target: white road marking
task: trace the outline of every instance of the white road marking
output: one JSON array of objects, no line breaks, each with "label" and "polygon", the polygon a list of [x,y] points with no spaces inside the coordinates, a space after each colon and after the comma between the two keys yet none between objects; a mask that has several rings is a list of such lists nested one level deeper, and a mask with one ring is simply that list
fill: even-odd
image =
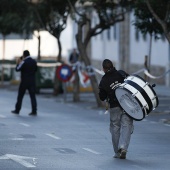
[{"label": "white road marking", "polygon": [[53,134],[45,134],[48,136],[58,140],[62,138],[56,136]]},{"label": "white road marking", "polygon": [[66,105],[73,108],[80,108],[78,106],[71,104]]},{"label": "white road marking", "polygon": [[7,155],[2,155],[4,156],[0,156],[0,160],[4,160],[9,159],[5,156]]},{"label": "white road marking", "polygon": [[26,127],[30,127],[30,125],[25,123],[20,123],[18,124],[22,125]]},{"label": "white road marking", "polygon": [[83,149],[94,154],[99,154],[97,155],[102,154],[100,153],[88,148],[81,148]]},{"label": "white road marking", "polygon": [[165,110],[164,113],[170,113],[170,110]]},{"label": "white road marking", "polygon": [[151,121],[149,122],[153,124],[157,123],[159,122]]},{"label": "white road marking", "polygon": [[168,119],[160,119],[159,122],[163,123]]},{"label": "white road marking", "polygon": [[6,118],[6,116],[2,115],[0,115],[0,118]]},{"label": "white road marking", "polygon": [[23,138],[11,138],[11,140],[13,140],[20,141],[25,139]]},{"label": "white road marking", "polygon": [[167,123],[163,124],[166,126],[170,126],[170,124],[165,124]]},{"label": "white road marking", "polygon": [[145,170],[145,169],[137,165],[131,165],[137,169]]},{"label": "white road marking", "polygon": [[10,154],[5,154],[7,155],[0,156],[0,159],[7,159],[5,160],[10,159],[28,168],[33,168],[37,166],[33,165],[30,163],[24,160],[25,159],[32,159],[34,163],[36,158],[23,156],[16,155]]}]

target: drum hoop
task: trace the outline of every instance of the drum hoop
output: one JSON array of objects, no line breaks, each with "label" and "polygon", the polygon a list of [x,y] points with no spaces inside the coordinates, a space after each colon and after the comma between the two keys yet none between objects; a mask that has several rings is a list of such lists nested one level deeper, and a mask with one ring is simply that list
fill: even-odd
[{"label": "drum hoop", "polygon": [[143,88],[139,86],[139,85],[132,81],[128,80],[126,80],[127,84],[129,84],[137,89],[141,94],[145,100],[149,107],[149,109],[146,109],[149,114],[153,109],[153,105],[151,100],[147,93],[142,89]]},{"label": "drum hoop", "polygon": [[[136,119],[128,114],[123,108],[119,103],[119,105],[122,109],[123,110],[125,111],[126,115],[127,115],[134,120],[139,121],[143,120],[144,119],[146,114],[145,115],[145,111],[143,107],[143,106],[139,100],[135,95],[134,97],[138,102],[142,109],[143,113],[143,118],[141,119]],[[120,88],[124,89],[126,91],[131,92],[129,93],[134,94],[132,92],[122,87],[119,87],[116,89]],[[116,90],[115,89],[115,91],[116,91]]]},{"label": "drum hoop", "polygon": [[133,76],[138,78],[145,82],[146,82],[143,78],[136,74],[133,74]]},{"label": "drum hoop", "polygon": [[[154,107],[157,107],[159,103],[159,101],[155,91],[153,88],[153,86],[152,88],[150,84],[147,85],[149,86],[151,91],[152,91],[155,96],[156,102],[157,105]],[[135,74],[133,76],[138,78],[145,82],[146,82],[143,78]]]}]

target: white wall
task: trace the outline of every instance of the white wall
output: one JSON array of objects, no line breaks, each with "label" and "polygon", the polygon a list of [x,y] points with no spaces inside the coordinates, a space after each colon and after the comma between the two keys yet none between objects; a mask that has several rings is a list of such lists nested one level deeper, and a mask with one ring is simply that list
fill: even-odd
[{"label": "white wall", "polygon": [[[110,40],[108,40],[107,31],[105,31],[101,34],[96,37],[92,38],[91,42],[92,46],[92,51],[91,55],[92,59],[98,60],[102,60],[106,58],[110,59],[118,65],[119,59],[119,27],[117,23],[117,27],[111,28],[110,35]],[[33,57],[37,56],[38,43],[37,38],[33,35],[32,39],[25,41],[21,40],[6,40],[5,55],[5,59],[12,59],[17,56],[21,56],[24,49],[28,49]],[[135,64],[144,64],[144,55],[148,55],[149,41],[149,36],[145,42],[141,37],[141,34],[139,41],[136,41],[135,34],[135,28],[131,23],[130,35],[131,39],[130,40],[130,63]],[[167,66],[169,58],[169,49],[167,41],[163,42],[162,40],[155,41],[153,40],[152,48],[151,63],[153,65],[163,66]],[[63,48],[62,53],[63,57],[68,57],[68,55],[73,48],[76,48],[75,35],[77,28],[73,21],[69,19],[67,24],[67,28],[62,32],[61,36],[62,48]],[[56,57],[58,53],[58,48],[56,39],[46,31],[41,31],[41,56],[52,56]],[[0,39],[0,59],[2,59],[3,49],[2,39]],[[131,15],[131,22],[134,20],[133,15]],[[103,36],[103,39],[100,37]]]},{"label": "white wall", "polygon": [[[141,33],[139,33],[139,39],[137,42],[135,34],[136,31],[134,26],[132,24],[131,26],[130,33],[131,37],[130,42],[130,54],[131,60],[130,62],[134,64],[140,64],[144,63],[144,61],[145,55],[149,55],[149,49],[150,37],[148,34],[146,41],[143,39],[143,37]],[[168,40],[162,41],[162,39],[154,40],[156,39],[152,38],[152,44],[151,61],[151,65],[165,66],[167,65],[169,52],[168,51]],[[134,19],[133,15],[131,15],[131,24]]]},{"label": "white wall", "polygon": [[117,39],[114,39],[114,31],[113,26],[110,31],[110,39],[108,40],[107,30],[105,31],[101,34],[96,37],[95,36],[92,40],[92,59],[100,60],[109,59],[114,62],[117,62],[118,58],[118,36]]},{"label": "white wall", "polygon": [[[119,24],[117,24],[116,29],[116,34],[117,38],[115,39],[113,38],[113,34],[115,30],[113,31],[111,27],[111,38],[109,41],[107,35],[107,31],[103,31],[102,35],[98,35],[97,38],[93,38],[92,41],[92,59],[101,60],[105,59],[106,58],[110,59],[114,62],[116,62],[116,66],[118,66],[119,60],[119,29]],[[131,15],[130,37],[130,63],[133,64],[144,64],[145,55],[149,55],[149,42],[150,38],[148,34],[146,41],[144,40],[142,35],[143,34],[139,33],[139,40],[136,40],[136,32],[135,27],[131,24],[134,19],[133,15]],[[153,37],[152,43],[151,64],[152,65],[167,67],[168,62],[169,58],[169,45],[166,39],[164,42],[162,39],[156,40]],[[101,39],[101,36],[103,36],[103,39]]]},{"label": "white wall", "polygon": [[[31,37],[33,38],[25,41],[22,39],[14,40],[13,38],[12,40],[8,38],[5,42],[5,59],[13,59],[17,56],[21,56],[24,49],[25,50],[29,50],[31,55],[32,56],[36,58],[38,53],[38,40],[35,35]],[[40,32],[41,38],[41,56],[49,56],[56,57],[58,53],[58,47],[56,38],[54,37],[46,31],[42,31]],[[62,56],[67,57],[68,53],[73,47],[73,43],[72,38],[73,40],[72,31],[72,27],[71,20],[69,19],[67,24],[67,28],[62,32],[61,37],[62,49]],[[3,55],[3,42],[1,38],[0,40],[0,59],[2,59]]]}]

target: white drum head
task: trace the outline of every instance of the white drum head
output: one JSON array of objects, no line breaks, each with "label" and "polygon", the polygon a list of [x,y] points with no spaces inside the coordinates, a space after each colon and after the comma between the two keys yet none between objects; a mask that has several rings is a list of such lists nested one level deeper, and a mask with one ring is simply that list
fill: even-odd
[{"label": "white drum head", "polygon": [[135,120],[142,120],[145,116],[145,111],[142,107],[142,105],[140,105],[140,101],[135,97],[132,96],[132,93],[125,89],[121,88],[118,88],[115,90],[115,94],[119,103],[123,109],[123,111],[124,109],[127,115],[128,115]]}]

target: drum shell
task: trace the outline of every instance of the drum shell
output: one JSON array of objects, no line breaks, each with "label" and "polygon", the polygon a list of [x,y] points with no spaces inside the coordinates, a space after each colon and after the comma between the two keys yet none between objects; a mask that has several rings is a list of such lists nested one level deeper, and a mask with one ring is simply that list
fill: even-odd
[{"label": "drum shell", "polygon": [[[134,76],[128,76],[122,84],[115,90],[115,94],[117,98],[119,103],[121,106],[129,116],[136,120],[141,120],[146,116],[154,109],[158,106],[158,97],[157,97],[155,92],[149,83],[148,83],[143,79],[140,77],[136,75],[132,75]],[[128,95],[131,94],[136,101],[137,101],[141,108],[141,110],[143,113],[140,112],[141,116],[135,116],[131,114],[133,113],[128,113],[129,111],[127,108],[127,105],[125,106],[122,104],[120,100],[121,96],[119,96],[122,92],[123,89]],[[125,102],[123,103],[127,103],[129,102]]]},{"label": "drum shell", "polygon": [[[152,103],[152,106],[150,106],[150,110],[148,113],[158,106],[158,98],[155,92],[149,83],[148,83],[143,79],[139,76],[135,75],[136,76],[131,76],[127,77],[127,80],[126,78],[125,83],[129,84],[128,83],[129,81],[133,81],[134,82],[139,86],[140,86],[141,89],[139,90],[138,88],[138,92],[139,91],[141,92],[139,93],[146,92],[148,96]],[[135,88],[137,88],[136,86]]]},{"label": "drum shell", "polygon": [[[137,116],[136,116],[133,114],[136,109],[137,108],[132,107],[134,108],[131,107],[127,104],[126,103],[126,107],[125,108],[123,104],[122,106],[121,96],[120,98],[117,98],[121,108],[123,109],[128,116],[135,120],[139,121],[143,119],[143,117],[144,119],[147,113],[146,110],[143,106],[143,103],[139,100],[138,99],[139,94],[136,96],[133,96],[133,94],[133,93],[126,88],[122,87],[126,84],[123,84],[119,86],[116,90],[116,95],[121,93],[121,91],[125,94],[127,95],[128,94],[133,97],[131,99],[136,101],[134,102],[137,102],[139,108],[137,109],[139,110]],[[129,101],[128,100],[124,101],[127,103]],[[132,110],[133,108],[133,112]],[[139,113],[140,111],[140,115]]]}]

